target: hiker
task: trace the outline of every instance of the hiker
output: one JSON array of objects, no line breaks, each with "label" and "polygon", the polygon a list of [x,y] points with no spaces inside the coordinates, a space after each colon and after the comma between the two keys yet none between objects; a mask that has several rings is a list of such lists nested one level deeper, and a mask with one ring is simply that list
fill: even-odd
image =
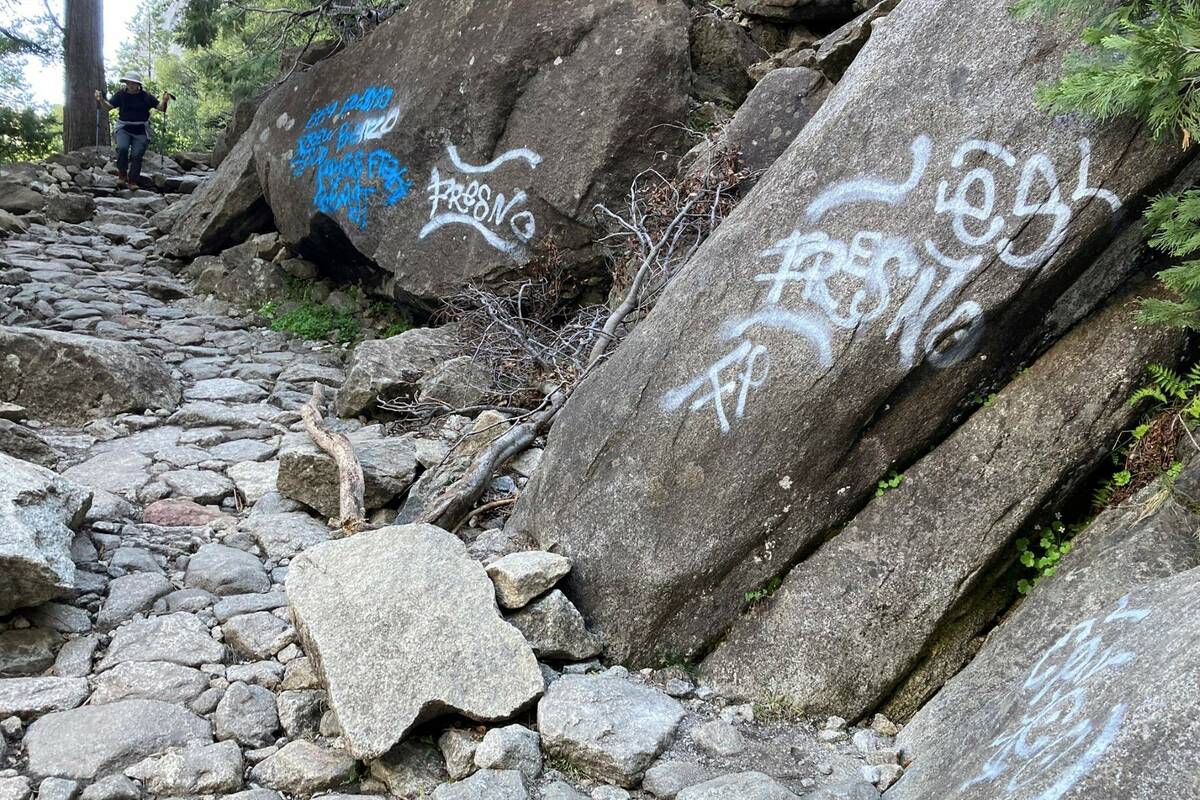
[{"label": "hiker", "polygon": [[106,101],[99,89],[95,91],[95,99],[105,110],[119,109],[117,127],[114,137],[117,151],[118,187],[123,188],[131,184],[136,187],[139,183],[142,161],[150,139],[149,117],[152,108],[166,113],[168,101],[173,97],[169,92],[164,92],[161,101],[144,90],[140,73],[130,71],[120,79],[125,85]]}]

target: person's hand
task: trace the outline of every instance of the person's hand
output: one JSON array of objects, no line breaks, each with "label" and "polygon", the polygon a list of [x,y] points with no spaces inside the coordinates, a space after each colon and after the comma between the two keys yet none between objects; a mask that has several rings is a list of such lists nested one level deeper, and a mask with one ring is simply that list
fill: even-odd
[{"label": "person's hand", "polygon": [[165,100],[169,100],[174,99],[174,95],[170,92],[168,91],[164,91],[163,95]]},{"label": "person's hand", "polygon": [[96,100],[100,100],[101,98],[101,94],[100,90],[96,89],[98,90],[94,90],[94,96]]}]

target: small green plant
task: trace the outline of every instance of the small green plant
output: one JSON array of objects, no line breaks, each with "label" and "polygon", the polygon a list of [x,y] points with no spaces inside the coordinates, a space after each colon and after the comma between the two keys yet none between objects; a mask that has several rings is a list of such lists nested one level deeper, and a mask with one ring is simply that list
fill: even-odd
[{"label": "small green plant", "polygon": [[1053,576],[1062,557],[1069,553],[1072,547],[1071,538],[1082,526],[1068,528],[1062,521],[1060,515],[1055,515],[1049,522],[1036,524],[1033,530],[1034,540],[1024,537],[1017,540],[1016,546],[1020,563],[1031,571],[1030,576],[1018,580],[1018,591],[1024,595],[1029,593],[1042,578]]},{"label": "small green plant", "polygon": [[308,339],[318,340],[322,339],[344,344],[352,343],[362,335],[362,329],[360,321],[350,314],[337,312],[330,307],[308,300],[297,302],[285,311],[279,304],[269,302],[260,307],[260,312],[270,323],[272,330],[290,333]]},{"label": "small green plant", "polygon": [[753,704],[754,716],[755,721],[763,723],[794,722],[802,719],[806,716],[803,709],[791,699],[780,696],[772,696]]},{"label": "small green plant", "polygon": [[762,602],[774,594],[780,587],[782,583],[782,579],[778,576],[773,576],[765,585],[758,589],[746,592],[744,598],[747,604],[754,605]]},{"label": "small green plant", "polygon": [[904,475],[892,470],[882,479],[878,481],[875,496],[878,497],[882,496],[888,492],[897,488],[902,484],[905,479]]}]

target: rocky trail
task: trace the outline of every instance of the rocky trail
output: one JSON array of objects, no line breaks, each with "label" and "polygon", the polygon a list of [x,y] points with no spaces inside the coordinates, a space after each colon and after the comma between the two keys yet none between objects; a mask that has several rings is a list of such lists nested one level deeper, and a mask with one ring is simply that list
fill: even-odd
[{"label": "rocky trail", "polygon": [[[300,586],[301,601],[289,596],[288,574],[307,549],[331,538],[320,515],[276,490],[281,479],[317,507],[336,489],[336,479],[304,435],[299,412],[317,382],[335,392],[345,379],[345,350],[256,327],[253,315],[195,292],[177,262],[154,253],[148,218],[168,203],[155,193],[139,191],[97,198],[95,215],[77,224],[44,219],[0,243],[5,377],[10,397],[0,421],[4,525],[26,525],[30,515],[49,518],[69,536],[74,589],[64,597],[0,617],[0,715],[5,744],[0,798],[126,800],[146,796],[230,795],[249,800],[330,793],[383,792],[395,797],[482,798],[764,797],[870,798],[900,774],[892,724],[880,716],[872,727],[848,728],[844,719],[804,725],[774,717],[771,709],[724,702],[680,667],[635,671],[596,662],[599,647],[565,596],[551,588],[569,566],[563,558],[528,550],[505,559],[483,550],[502,606],[544,659],[537,664],[518,631],[501,621],[484,568],[454,536],[429,528],[435,561],[418,565],[389,551],[355,554],[334,586]],[[334,703],[295,627],[298,614],[329,666],[368,650],[395,664],[396,675],[351,674]],[[421,668],[442,647],[469,647],[442,627],[491,625],[527,656],[516,676],[500,645],[484,647],[467,668],[454,648],[439,671]],[[355,758],[339,725],[338,710],[369,728],[415,729],[419,736],[392,750],[386,732],[371,758]],[[517,720],[490,730],[471,721],[423,723],[421,708],[436,697],[475,717]],[[378,427],[342,422],[363,453],[389,441]],[[446,454],[447,440],[404,442],[430,468]],[[344,541],[356,547],[372,537],[407,537],[406,528],[382,528]],[[37,558],[3,560],[6,587]],[[375,623],[399,613],[410,623],[393,634]],[[435,574],[440,584],[434,594],[412,585]],[[55,470],[58,479],[13,457]],[[463,600],[467,586],[484,594]]]}]

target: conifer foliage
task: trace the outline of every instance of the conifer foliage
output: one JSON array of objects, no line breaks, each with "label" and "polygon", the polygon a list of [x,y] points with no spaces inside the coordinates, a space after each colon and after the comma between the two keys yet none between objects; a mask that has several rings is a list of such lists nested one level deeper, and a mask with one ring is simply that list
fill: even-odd
[{"label": "conifer foliage", "polygon": [[[1157,138],[1176,140],[1182,148],[1190,148],[1200,137],[1200,0],[1126,0],[1115,7],[1109,0],[1018,0],[1014,7],[1018,14],[1065,14],[1090,21],[1083,33],[1084,49],[1069,61],[1066,74],[1056,82],[1039,88],[1038,100],[1051,113],[1081,112],[1103,120],[1130,114],[1144,121]],[[1190,189],[1179,194],[1156,197],[1145,217],[1151,244],[1179,262],[1158,274],[1163,283],[1175,293],[1177,300],[1146,300],[1142,317],[1147,321],[1200,329],[1200,190]]]}]

